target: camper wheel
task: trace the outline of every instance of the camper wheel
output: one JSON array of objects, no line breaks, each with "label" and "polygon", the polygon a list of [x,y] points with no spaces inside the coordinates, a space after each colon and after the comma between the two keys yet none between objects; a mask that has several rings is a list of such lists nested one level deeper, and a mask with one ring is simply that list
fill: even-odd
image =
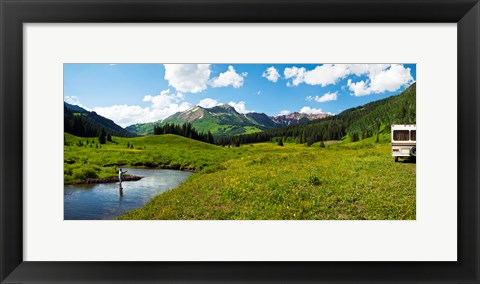
[{"label": "camper wheel", "polygon": [[398,162],[398,157],[396,155],[394,158],[395,163],[396,162]]}]

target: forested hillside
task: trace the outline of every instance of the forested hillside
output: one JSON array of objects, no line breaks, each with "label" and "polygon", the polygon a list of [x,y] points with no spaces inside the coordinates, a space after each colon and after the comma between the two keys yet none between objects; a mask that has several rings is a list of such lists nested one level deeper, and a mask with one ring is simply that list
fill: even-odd
[{"label": "forested hillside", "polygon": [[280,138],[288,142],[305,143],[309,145],[319,141],[332,140],[339,140],[345,138],[356,141],[374,136],[381,132],[389,132],[391,124],[416,124],[416,84],[414,83],[400,94],[395,96],[369,103],[365,105],[349,109],[343,112],[338,115],[319,120],[315,120],[302,124],[291,125],[286,127],[274,129],[252,134],[229,137],[222,137],[217,140],[217,144],[222,145],[236,145],[269,141],[275,138]]},{"label": "forested hillside", "polygon": [[71,134],[82,137],[97,137],[104,129],[105,135],[108,135],[126,137],[134,137],[135,135],[116,124],[111,120],[97,114],[97,113],[88,111],[78,106],[69,104],[64,101],[64,131]]},{"label": "forested hillside", "polygon": [[156,125],[154,128],[154,135],[170,134],[174,134],[178,135],[195,140],[204,142],[214,144],[214,138],[211,132],[209,131],[205,133],[200,133],[193,128],[191,123],[185,123],[181,125],[171,124],[168,123],[163,125]]}]

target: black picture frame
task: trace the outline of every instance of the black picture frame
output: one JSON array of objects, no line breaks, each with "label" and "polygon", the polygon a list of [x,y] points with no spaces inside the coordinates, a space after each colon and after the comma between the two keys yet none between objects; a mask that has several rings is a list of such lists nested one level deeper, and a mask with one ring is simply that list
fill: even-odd
[{"label": "black picture frame", "polygon": [[[75,0],[71,1],[45,0],[0,0],[1,37],[0,72],[1,76],[0,117],[0,283],[174,283],[198,283],[269,282],[300,283],[305,282],[330,283],[480,283],[479,187],[480,177],[479,165],[480,127],[479,123],[480,39],[480,5],[478,0],[421,0],[415,1],[383,0],[259,0],[145,0],[137,1]],[[458,31],[458,173],[458,261],[454,262],[31,262],[23,261],[23,164],[28,163],[23,154],[23,23],[74,23],[79,22],[112,23],[163,22],[205,22],[220,23],[229,22],[252,23],[334,22],[407,23],[457,23]]]}]

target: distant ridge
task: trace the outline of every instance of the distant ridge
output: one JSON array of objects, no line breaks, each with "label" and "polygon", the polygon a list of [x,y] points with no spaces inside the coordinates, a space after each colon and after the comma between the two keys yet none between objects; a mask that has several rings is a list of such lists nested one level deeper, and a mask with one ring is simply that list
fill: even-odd
[{"label": "distant ridge", "polygon": [[71,134],[82,137],[97,137],[102,129],[103,128],[107,134],[114,136],[129,137],[137,136],[135,134],[126,130],[109,119],[99,115],[95,112],[90,112],[79,106],[64,102],[64,131]]},{"label": "distant ridge", "polygon": [[276,123],[282,126],[286,126],[299,123],[307,122],[311,120],[325,118],[329,116],[330,115],[326,113],[314,114],[310,114],[295,112],[285,115],[281,115],[274,117],[272,117],[272,120]]},{"label": "distant ridge", "polygon": [[131,125],[126,128],[128,130],[138,135],[152,135],[154,126],[169,123],[178,124],[191,123],[196,130],[200,132],[206,132],[210,131],[216,137],[253,133],[275,128],[306,122],[316,119],[328,117],[329,115],[325,113],[319,114],[294,113],[287,115],[274,116],[270,117],[263,113],[252,112],[244,114],[237,112],[234,107],[227,104],[223,104],[209,108],[205,108],[197,105],[182,112],[178,112],[162,120],[155,122]]}]

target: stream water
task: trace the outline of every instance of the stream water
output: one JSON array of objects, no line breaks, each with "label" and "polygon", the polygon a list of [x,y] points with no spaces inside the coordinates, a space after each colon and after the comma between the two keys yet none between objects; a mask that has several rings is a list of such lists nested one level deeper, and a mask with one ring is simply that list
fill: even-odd
[{"label": "stream water", "polygon": [[66,185],[64,188],[64,220],[99,220],[112,219],[134,209],[141,207],[147,203],[151,198],[166,191],[176,187],[187,179],[192,173],[178,170],[152,169],[139,169],[123,168],[130,174],[144,177],[138,181],[126,181],[122,182],[123,192],[120,191],[118,183],[87,184],[77,185]]}]

